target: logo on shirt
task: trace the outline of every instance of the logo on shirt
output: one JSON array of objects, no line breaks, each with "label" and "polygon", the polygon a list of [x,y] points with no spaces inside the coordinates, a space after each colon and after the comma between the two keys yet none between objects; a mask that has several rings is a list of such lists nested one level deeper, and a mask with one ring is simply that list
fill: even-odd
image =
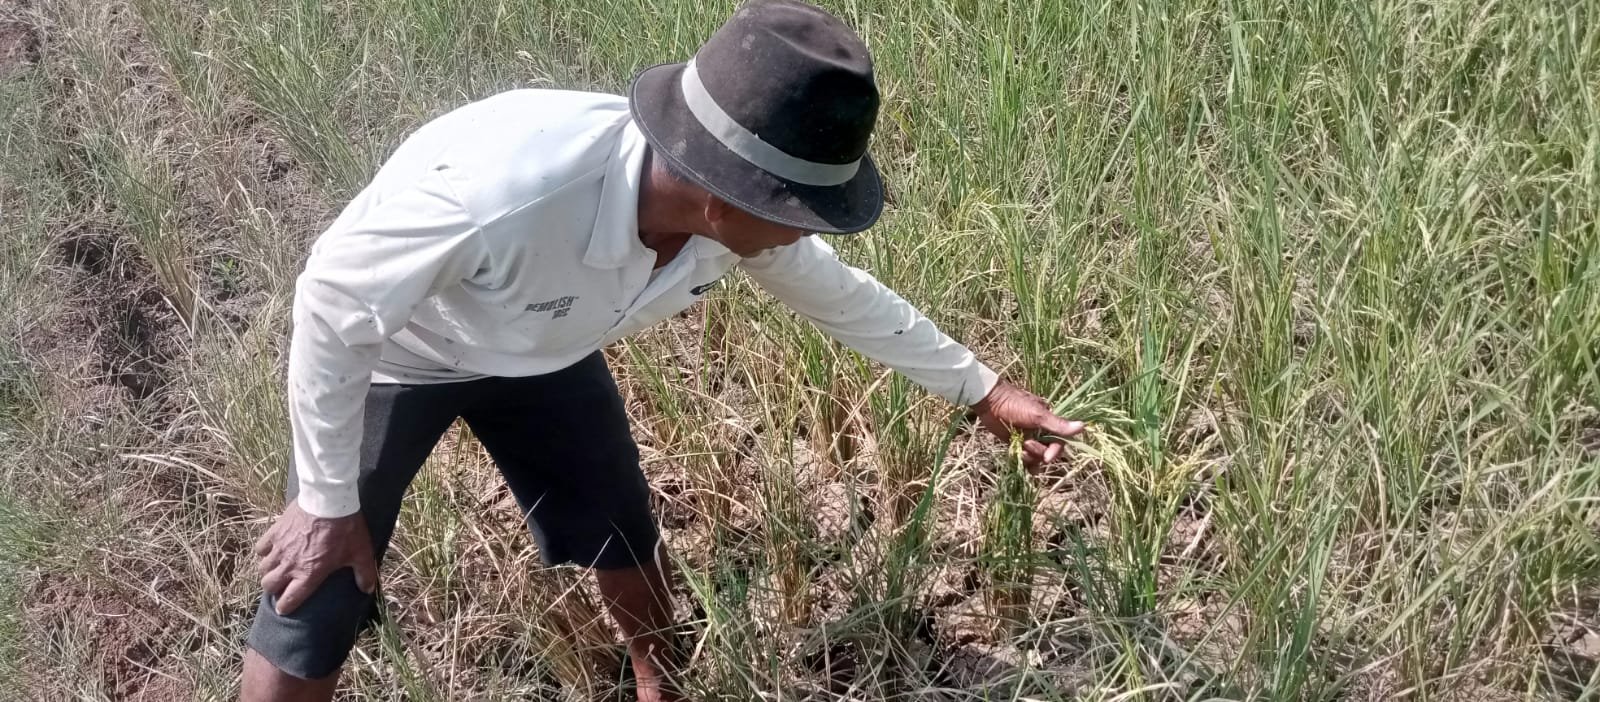
[{"label": "logo on shirt", "polygon": [[721,278],[690,288],[690,293],[693,295],[698,296],[702,295],[720,282]]},{"label": "logo on shirt", "polygon": [[553,311],[552,319],[566,317],[578,296],[564,296],[548,301],[526,305],[525,311],[532,312],[540,312]]}]

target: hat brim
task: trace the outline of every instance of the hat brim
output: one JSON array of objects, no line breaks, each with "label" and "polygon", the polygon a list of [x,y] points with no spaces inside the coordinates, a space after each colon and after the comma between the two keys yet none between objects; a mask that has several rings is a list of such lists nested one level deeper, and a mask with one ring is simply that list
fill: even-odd
[{"label": "hat brim", "polygon": [[637,74],[631,86],[629,102],[634,121],[657,156],[665,159],[678,173],[736,207],[762,219],[812,232],[839,234],[858,232],[874,225],[882,211],[884,199],[880,175],[870,157],[864,156],[854,178],[837,186],[813,186],[780,179],[750,163],[728,149],[700,125],[685,103],[679,82],[686,63],[655,65]]}]

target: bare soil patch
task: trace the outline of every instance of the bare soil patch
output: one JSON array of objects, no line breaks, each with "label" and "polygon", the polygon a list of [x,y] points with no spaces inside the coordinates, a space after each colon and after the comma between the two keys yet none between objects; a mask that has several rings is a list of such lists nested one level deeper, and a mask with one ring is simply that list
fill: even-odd
[{"label": "bare soil patch", "polygon": [[[162,663],[171,643],[171,624],[121,593],[84,582],[55,577],[39,582],[28,595],[23,620],[28,633],[41,640],[81,637],[77,643],[84,645],[89,659],[78,662],[94,666],[85,676],[95,676],[114,700],[181,700],[189,696],[187,685],[177,677],[161,672]],[[47,681],[38,681],[35,690],[53,689]]]},{"label": "bare soil patch", "polygon": [[26,0],[0,0],[0,79],[5,79],[38,62],[40,57],[39,36],[32,22],[25,18],[30,7]]}]

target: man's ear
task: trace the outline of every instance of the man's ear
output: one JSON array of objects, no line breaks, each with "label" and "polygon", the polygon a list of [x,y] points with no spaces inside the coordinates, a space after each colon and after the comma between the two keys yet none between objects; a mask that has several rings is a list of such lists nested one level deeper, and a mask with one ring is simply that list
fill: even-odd
[{"label": "man's ear", "polygon": [[707,192],[704,213],[707,223],[714,226],[719,224],[728,217],[733,207],[720,198]]}]

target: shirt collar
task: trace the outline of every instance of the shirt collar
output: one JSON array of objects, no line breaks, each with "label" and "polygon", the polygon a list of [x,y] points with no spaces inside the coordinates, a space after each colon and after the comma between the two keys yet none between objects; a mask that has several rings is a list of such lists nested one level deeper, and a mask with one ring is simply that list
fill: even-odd
[{"label": "shirt collar", "polygon": [[[649,147],[631,118],[624,126],[606,166],[597,216],[583,260],[584,264],[596,268],[618,268],[639,257],[655,256],[639,239],[637,216],[643,161]],[[696,236],[690,239],[690,250],[696,258],[713,258],[732,253],[725,246],[708,238]]]},{"label": "shirt collar", "polygon": [[642,165],[647,146],[641,134],[630,118],[623,127],[605,169],[598,211],[589,244],[583,259],[585,265],[598,268],[615,268],[623,266],[633,258],[649,252],[639,240],[637,222],[638,199]]},{"label": "shirt collar", "polygon": [[694,255],[698,258],[713,258],[731,253],[731,251],[717,241],[701,236],[695,236],[690,239],[694,247]]}]

